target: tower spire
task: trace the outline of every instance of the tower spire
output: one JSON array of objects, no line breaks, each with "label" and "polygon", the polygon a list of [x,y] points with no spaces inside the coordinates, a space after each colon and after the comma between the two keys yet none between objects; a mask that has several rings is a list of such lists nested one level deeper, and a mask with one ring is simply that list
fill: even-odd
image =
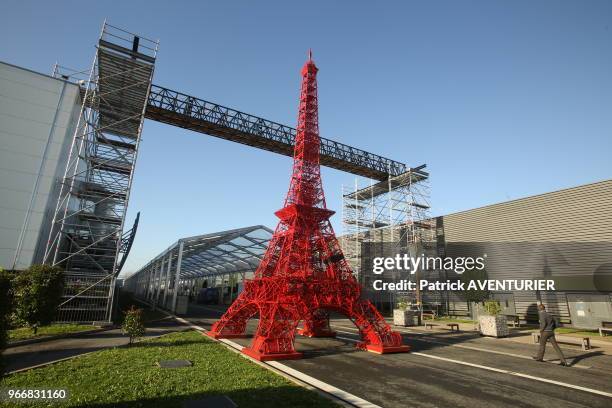
[{"label": "tower spire", "polygon": [[317,77],[318,69],[311,57],[311,51],[309,51],[309,59],[304,65],[301,71],[302,80],[298,113],[298,121],[294,153],[293,173],[288,194],[284,205],[297,204],[325,208],[325,201],[320,178],[320,144],[318,114],[318,94]]}]

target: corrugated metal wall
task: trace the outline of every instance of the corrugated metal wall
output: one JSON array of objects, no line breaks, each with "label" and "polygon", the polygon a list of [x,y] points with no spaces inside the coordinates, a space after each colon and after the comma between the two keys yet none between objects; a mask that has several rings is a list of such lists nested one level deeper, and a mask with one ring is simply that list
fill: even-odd
[{"label": "corrugated metal wall", "polygon": [[[517,314],[535,316],[535,305],[539,297],[552,313],[559,315],[567,322],[571,318],[566,295],[572,288],[595,293],[594,274],[598,267],[608,265],[606,271],[610,269],[612,256],[612,179],[595,183],[479,208],[443,216],[445,241],[450,247],[454,243],[481,243],[488,253],[487,270],[490,279],[539,279],[566,278],[566,291],[546,292],[513,292]],[[604,292],[612,299],[611,292]]]},{"label": "corrugated metal wall", "polygon": [[445,235],[448,242],[519,242],[523,241],[536,242],[612,242],[612,179],[590,184],[473,209],[444,216]]}]

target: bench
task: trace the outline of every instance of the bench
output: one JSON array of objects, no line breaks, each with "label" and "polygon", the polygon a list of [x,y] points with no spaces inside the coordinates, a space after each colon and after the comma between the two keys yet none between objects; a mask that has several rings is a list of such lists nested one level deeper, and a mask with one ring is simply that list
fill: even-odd
[{"label": "bench", "polygon": [[510,323],[512,323],[512,324],[514,328],[519,327],[520,327],[520,317],[517,315],[506,315],[507,318]]},{"label": "bench", "polygon": [[448,311],[448,315],[451,316],[455,317],[466,318],[466,319],[471,317],[471,313],[469,313],[467,309],[458,309],[450,308]]},{"label": "bench", "polygon": [[[456,323],[447,323],[446,326],[450,327],[450,330],[459,332],[459,325]],[[439,324],[431,323],[425,323],[425,328],[427,329],[431,329],[435,327],[439,326]]]},{"label": "bench", "polygon": [[609,332],[612,333],[612,322],[608,321],[602,321],[601,323],[601,327],[599,327],[599,335],[603,337],[603,336],[607,335],[603,333]]},{"label": "bench", "polygon": [[[580,344],[582,349],[582,350],[586,351],[591,349],[590,341],[590,337],[585,337],[579,338],[581,337],[559,336],[555,336],[555,338],[558,343],[573,344]],[[534,343],[540,343],[540,332],[532,332],[532,338]]]},{"label": "bench", "polygon": [[430,320],[434,320],[436,316],[436,315],[435,311],[423,311],[422,314],[422,319],[425,320],[427,316]]}]

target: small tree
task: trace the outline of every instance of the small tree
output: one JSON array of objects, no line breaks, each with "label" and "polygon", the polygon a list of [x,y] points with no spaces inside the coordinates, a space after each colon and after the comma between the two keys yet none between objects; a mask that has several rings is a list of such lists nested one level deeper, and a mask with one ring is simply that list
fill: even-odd
[{"label": "small tree", "polygon": [[64,285],[64,277],[62,272],[59,268],[48,265],[33,265],[29,268],[16,274],[13,284],[14,288],[13,290],[15,306],[15,316],[18,321],[33,328],[35,334],[39,326],[51,323],[56,317],[58,307],[61,301]]},{"label": "small tree", "polygon": [[7,337],[9,326],[9,320],[12,309],[12,295],[11,286],[12,275],[0,268],[0,351],[6,346]]},{"label": "small tree", "polygon": [[123,321],[122,328],[123,333],[129,335],[129,345],[131,345],[136,338],[142,337],[145,333],[144,318],[142,309],[136,308],[132,304],[131,308],[124,312],[125,316]]},{"label": "small tree", "polygon": [[484,303],[484,309],[487,314],[491,316],[496,316],[500,313],[502,309],[500,303],[497,301],[493,300],[489,300],[485,302]]}]

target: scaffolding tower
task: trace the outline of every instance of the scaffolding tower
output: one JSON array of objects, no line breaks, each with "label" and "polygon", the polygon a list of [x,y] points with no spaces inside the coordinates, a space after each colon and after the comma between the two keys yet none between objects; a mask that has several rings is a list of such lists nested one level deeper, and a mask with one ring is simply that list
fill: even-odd
[{"label": "scaffolding tower", "polygon": [[77,82],[81,89],[82,105],[60,189],[60,193],[52,220],[44,262],[61,268],[65,274],[65,287],[57,321],[111,321],[115,281],[134,237],[135,227],[129,231],[123,232],[133,175],[159,42],[126,31],[104,22],[98,42],[96,54],[86,80],[79,78],[84,72],[68,72],[56,66],[54,75]]},{"label": "scaffolding tower", "polygon": [[[361,272],[366,254],[362,254],[362,245],[380,243],[392,248],[392,253],[414,253],[416,246],[420,252],[424,244],[435,242],[435,223],[430,214],[430,198],[429,173],[424,170],[427,165],[422,165],[397,175],[389,174],[387,180],[378,182],[371,180],[364,187],[357,177],[353,186],[343,186],[343,202],[342,211],[343,235],[341,240],[344,253],[354,272],[362,276],[358,276],[360,282],[367,290],[372,285]],[[384,301],[395,303],[395,297]],[[418,292],[416,301],[420,303]]]}]

